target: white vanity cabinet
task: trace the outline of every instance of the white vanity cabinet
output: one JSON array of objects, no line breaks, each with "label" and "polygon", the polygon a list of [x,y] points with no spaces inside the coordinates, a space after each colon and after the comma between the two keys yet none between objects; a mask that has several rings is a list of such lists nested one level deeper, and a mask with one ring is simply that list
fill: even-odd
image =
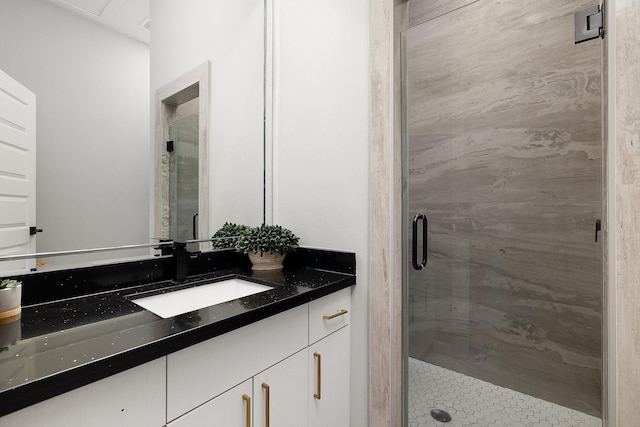
[{"label": "white vanity cabinet", "polygon": [[306,396],[307,386],[307,348],[293,355],[251,378],[225,392],[168,424],[167,427],[265,427],[270,426],[289,427],[302,427],[306,425],[307,419],[307,400]]},{"label": "white vanity cabinet", "polygon": [[313,301],[309,302],[309,345],[314,343],[334,332],[350,324],[351,298],[351,292],[350,288],[346,288]]},{"label": "white vanity cabinet", "polygon": [[280,362],[295,353],[307,347],[308,327],[308,309],[306,304],[286,311],[168,355],[167,360],[167,422],[177,418],[270,367]]},{"label": "white vanity cabinet", "polygon": [[309,382],[312,393],[309,393],[308,422],[308,427],[349,426],[350,416],[350,327],[346,326],[309,347]]},{"label": "white vanity cabinet", "polygon": [[0,426],[43,427],[111,427],[116,426],[161,427],[165,422],[166,381],[165,376],[166,369],[165,358],[163,357],[152,361],[28,407],[0,418]]},{"label": "white vanity cabinet", "polygon": [[309,386],[308,427],[341,426],[350,426],[350,313],[351,309],[350,289],[343,290],[314,301],[309,304],[309,333],[308,364]]},{"label": "white vanity cabinet", "polygon": [[231,427],[235,426],[240,427],[251,426],[252,406],[252,392],[253,388],[251,380],[247,380],[210,401],[168,424],[167,427]]},{"label": "white vanity cabinet", "polygon": [[308,410],[307,406],[308,402],[307,396],[308,386],[307,375],[308,367],[307,360],[308,352],[306,348],[281,362],[255,376],[253,380],[254,390],[253,402],[254,416],[253,427],[297,427],[306,426]]},{"label": "white vanity cabinet", "polygon": [[[322,426],[348,427],[350,412],[350,329],[349,325],[350,289],[347,288],[319,299],[171,354],[167,356],[167,415],[168,427],[222,426],[227,427],[287,427]],[[247,398],[251,401],[249,414],[245,414]],[[247,425],[247,416],[252,419]]]}]

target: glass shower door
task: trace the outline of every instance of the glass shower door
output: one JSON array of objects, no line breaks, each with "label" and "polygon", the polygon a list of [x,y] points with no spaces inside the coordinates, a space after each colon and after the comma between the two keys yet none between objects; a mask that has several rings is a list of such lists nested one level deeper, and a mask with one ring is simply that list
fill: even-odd
[{"label": "glass shower door", "polygon": [[456,2],[458,9],[444,10],[435,1],[409,1],[409,26],[403,33],[405,209],[408,254],[405,266],[407,328],[405,332],[408,426],[444,425],[601,425],[602,249],[595,226],[601,215],[601,49],[600,40],[574,45],[573,12],[594,4],[590,1],[520,1],[488,0]]},{"label": "glass shower door", "polygon": [[195,113],[176,120],[169,125],[169,132],[170,138],[173,142],[173,150],[169,154],[169,238],[178,241],[183,241],[197,238],[198,209],[199,197],[199,115]]}]

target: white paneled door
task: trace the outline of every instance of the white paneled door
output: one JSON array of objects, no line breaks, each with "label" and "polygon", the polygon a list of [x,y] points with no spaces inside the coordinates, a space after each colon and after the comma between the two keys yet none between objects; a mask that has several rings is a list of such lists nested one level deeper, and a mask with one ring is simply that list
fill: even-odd
[{"label": "white paneled door", "polygon": [[[35,252],[35,236],[30,236],[30,226],[35,226],[36,214],[35,189],[36,143],[36,95],[0,69],[0,255],[9,255]],[[26,271],[35,266],[35,260],[20,260],[16,261],[0,261],[0,276],[5,276],[8,272]]]}]

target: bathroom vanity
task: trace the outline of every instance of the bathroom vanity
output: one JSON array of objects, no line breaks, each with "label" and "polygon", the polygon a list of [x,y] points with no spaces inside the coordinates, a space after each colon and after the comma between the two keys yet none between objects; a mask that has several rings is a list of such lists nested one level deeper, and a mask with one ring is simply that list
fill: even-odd
[{"label": "bathroom vanity", "polygon": [[[256,278],[243,258],[229,251],[201,254],[189,260],[188,279],[180,283],[171,280],[171,256],[140,262],[30,275],[22,281],[26,291],[19,339],[12,343],[1,343],[0,362],[0,425],[37,426],[45,420],[48,426],[196,426],[200,425],[247,426],[289,425],[294,426],[348,425],[350,400],[349,385],[351,286],[355,285],[355,256],[350,253],[301,249],[286,261],[284,272]],[[271,286],[270,290],[163,319],[136,304],[131,300],[235,278]]]}]

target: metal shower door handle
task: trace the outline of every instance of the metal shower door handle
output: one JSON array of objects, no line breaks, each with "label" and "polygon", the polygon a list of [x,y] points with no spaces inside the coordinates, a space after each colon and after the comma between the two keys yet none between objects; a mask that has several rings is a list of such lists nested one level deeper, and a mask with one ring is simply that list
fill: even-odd
[{"label": "metal shower door handle", "polygon": [[197,222],[199,214],[200,213],[195,213],[192,218],[192,232],[193,238],[194,240],[198,238]]},{"label": "metal shower door handle", "polygon": [[[428,220],[425,214],[417,214],[413,219],[413,228],[412,251],[412,262],[414,270],[421,270],[425,267],[427,263],[427,259],[428,245],[427,240]],[[423,222],[422,233],[422,259],[420,263],[418,263],[417,247],[418,245],[417,239],[418,235],[418,224],[419,220]]]}]

